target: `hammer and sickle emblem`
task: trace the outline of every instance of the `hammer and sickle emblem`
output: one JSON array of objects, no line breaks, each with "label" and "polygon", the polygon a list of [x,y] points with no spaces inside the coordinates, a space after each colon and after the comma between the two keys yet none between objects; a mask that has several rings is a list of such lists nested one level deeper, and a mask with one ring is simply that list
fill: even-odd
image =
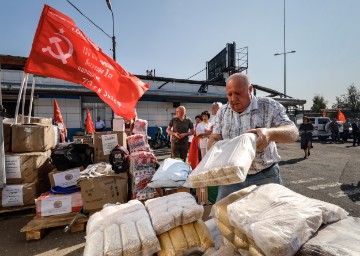
[{"label": "hammer and sickle emblem", "polygon": [[69,48],[68,53],[64,54],[60,46],[60,42],[63,41],[58,37],[53,37],[49,38],[49,42],[52,44],[55,44],[55,46],[58,52],[58,54],[56,54],[52,51],[51,46],[48,46],[42,49],[43,52],[47,52],[48,51],[54,58],[59,59],[61,60],[63,64],[66,64],[67,62],[67,58],[71,57],[73,52],[73,46],[71,42],[66,37],[61,34],[57,33],[54,33],[57,35],[63,38],[68,44]]}]

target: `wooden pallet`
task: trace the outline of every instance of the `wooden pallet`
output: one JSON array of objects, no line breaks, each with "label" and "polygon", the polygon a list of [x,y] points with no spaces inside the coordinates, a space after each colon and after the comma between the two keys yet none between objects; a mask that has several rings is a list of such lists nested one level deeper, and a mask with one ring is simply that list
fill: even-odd
[{"label": "wooden pallet", "polygon": [[27,210],[31,209],[35,209],[35,205],[29,205],[25,206],[16,206],[12,207],[0,208],[0,214],[7,213],[11,213],[19,211]]},{"label": "wooden pallet", "polygon": [[[35,216],[27,225],[23,227],[20,231],[26,233],[26,241],[34,240],[38,240],[42,239],[45,234],[47,229],[55,227],[64,227],[70,224],[71,222],[77,214],[76,212],[74,213],[70,213],[45,217]],[[75,232],[84,231],[88,218],[83,216],[79,216],[74,223],[71,228],[71,232]]]}]

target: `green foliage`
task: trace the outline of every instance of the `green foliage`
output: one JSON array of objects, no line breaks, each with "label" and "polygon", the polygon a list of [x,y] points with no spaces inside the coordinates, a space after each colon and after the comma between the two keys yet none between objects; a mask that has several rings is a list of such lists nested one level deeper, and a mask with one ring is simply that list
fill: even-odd
[{"label": "green foliage", "polygon": [[320,95],[315,95],[313,99],[313,106],[311,107],[311,111],[314,112],[320,112],[318,113],[322,112],[323,111],[321,110],[326,108],[327,101],[325,101],[324,97]]},{"label": "green foliage", "polygon": [[360,111],[360,92],[356,87],[354,83],[352,83],[347,89],[347,94],[341,95],[337,97],[336,98],[336,103],[332,105],[333,110],[334,109],[339,109],[337,108],[345,109],[352,112],[353,113],[359,113]]}]

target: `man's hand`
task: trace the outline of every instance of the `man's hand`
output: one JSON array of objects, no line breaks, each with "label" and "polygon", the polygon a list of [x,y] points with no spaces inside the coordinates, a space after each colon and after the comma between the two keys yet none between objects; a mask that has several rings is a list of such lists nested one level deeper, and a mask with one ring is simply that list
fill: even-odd
[{"label": "man's hand", "polygon": [[257,136],[256,150],[259,151],[263,150],[268,146],[271,141],[270,140],[270,136],[269,132],[267,128],[256,128],[258,129],[253,129],[246,132],[251,133],[253,133],[257,135],[258,137]]}]

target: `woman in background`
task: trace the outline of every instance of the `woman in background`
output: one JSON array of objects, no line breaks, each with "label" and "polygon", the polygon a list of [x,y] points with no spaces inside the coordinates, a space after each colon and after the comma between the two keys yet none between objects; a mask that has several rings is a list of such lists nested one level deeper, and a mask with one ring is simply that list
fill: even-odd
[{"label": "woman in background", "polygon": [[299,130],[300,135],[301,139],[301,149],[303,149],[305,154],[304,159],[308,158],[310,155],[310,150],[313,146],[312,145],[312,133],[314,129],[314,128],[308,117],[304,116],[303,119],[303,123],[300,125]]}]

